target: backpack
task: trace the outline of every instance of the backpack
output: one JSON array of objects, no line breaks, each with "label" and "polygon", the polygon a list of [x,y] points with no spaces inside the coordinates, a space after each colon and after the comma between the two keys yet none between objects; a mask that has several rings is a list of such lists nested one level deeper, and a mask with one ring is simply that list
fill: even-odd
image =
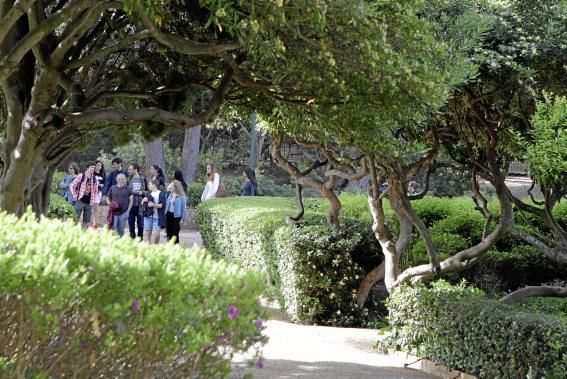
[{"label": "backpack", "polygon": [[218,188],[216,193],[216,197],[221,198],[227,197],[230,195],[224,183],[219,178],[219,183]]}]

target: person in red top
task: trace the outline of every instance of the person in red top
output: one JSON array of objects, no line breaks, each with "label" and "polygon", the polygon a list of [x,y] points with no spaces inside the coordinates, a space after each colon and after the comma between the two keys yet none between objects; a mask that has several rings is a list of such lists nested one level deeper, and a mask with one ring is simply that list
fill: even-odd
[{"label": "person in red top", "polygon": [[93,174],[95,170],[95,162],[86,162],[84,173],[78,175],[69,186],[71,192],[76,201],[74,206],[77,214],[77,220],[80,221],[82,216],[82,222],[83,228],[87,228],[92,218],[92,207],[98,194],[99,190],[95,176]]}]

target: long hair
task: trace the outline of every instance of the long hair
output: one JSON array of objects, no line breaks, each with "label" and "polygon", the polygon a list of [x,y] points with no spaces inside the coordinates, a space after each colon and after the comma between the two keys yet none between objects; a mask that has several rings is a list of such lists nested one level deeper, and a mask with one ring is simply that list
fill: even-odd
[{"label": "long hair", "polygon": [[182,185],[180,181],[178,180],[173,180],[171,184],[172,188],[172,191],[176,193],[178,195],[185,198],[187,197],[185,193]]},{"label": "long hair", "polygon": [[95,173],[96,171],[96,164],[100,163],[101,165],[101,169],[99,173],[104,179],[106,176],[106,174],[103,162],[100,160],[96,160],[95,163]]},{"label": "long hair", "polygon": [[253,183],[254,186],[257,186],[257,182],[254,170],[253,171],[250,167],[246,167],[244,170],[244,172],[249,180]]},{"label": "long hair", "polygon": [[81,172],[79,167],[77,163],[75,162],[71,162],[69,165],[69,167],[73,167],[75,172],[75,175],[79,175]]},{"label": "long hair", "polygon": [[176,180],[180,182],[185,182],[182,172],[179,170],[175,170],[174,173],[174,180]]},{"label": "long hair", "polygon": [[165,176],[163,170],[157,165],[152,165],[152,167],[159,173],[157,174],[165,178]]}]

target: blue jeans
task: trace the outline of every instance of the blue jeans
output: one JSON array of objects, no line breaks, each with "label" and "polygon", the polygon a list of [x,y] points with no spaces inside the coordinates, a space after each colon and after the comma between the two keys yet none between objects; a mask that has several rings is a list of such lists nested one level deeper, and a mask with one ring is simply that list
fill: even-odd
[{"label": "blue jeans", "polygon": [[129,214],[130,213],[126,212],[120,215],[114,215],[113,224],[114,229],[117,231],[118,235],[122,237],[124,234],[125,225],[128,219]]},{"label": "blue jeans", "polygon": [[[132,207],[129,213],[128,221],[130,237],[133,239],[137,237],[143,240],[144,221],[144,217],[139,211],[139,206],[132,206]],[[137,236],[136,233],[136,225],[137,227]]]}]

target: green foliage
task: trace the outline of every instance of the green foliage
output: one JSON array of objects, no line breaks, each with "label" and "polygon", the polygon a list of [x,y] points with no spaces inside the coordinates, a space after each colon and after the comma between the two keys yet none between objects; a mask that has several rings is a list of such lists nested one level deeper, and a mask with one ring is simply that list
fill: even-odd
[{"label": "green foliage", "polygon": [[246,351],[253,346],[259,347],[263,339],[256,321],[264,317],[258,299],[263,292],[262,279],[258,274],[242,270],[234,265],[214,260],[203,251],[195,249],[189,251],[176,245],[142,245],[128,238],[120,239],[113,233],[86,231],[73,224],[42,218],[38,223],[29,212],[21,218],[0,213],[0,325],[7,332],[2,340],[0,366],[6,369],[0,375],[11,373],[18,377],[79,375],[87,377],[125,376],[174,376],[182,372],[190,376],[221,377],[229,374],[232,354]]},{"label": "green foliage", "polygon": [[558,96],[554,98],[547,96],[544,100],[537,103],[537,109],[532,119],[532,124],[533,128],[532,132],[533,140],[527,144],[527,150],[526,159],[529,165],[531,174],[535,181],[549,188],[567,188],[567,97],[563,96]]},{"label": "green foliage", "polygon": [[379,344],[382,349],[394,348],[404,350],[421,357],[426,357],[449,367],[485,378],[539,377],[554,378],[564,378],[567,371],[567,319],[536,308],[532,305],[524,308],[521,304],[510,306],[484,297],[481,291],[464,285],[452,286],[441,280],[432,284],[430,288],[420,285],[413,287],[402,287],[393,292],[388,300],[390,331]]},{"label": "green foliage", "polygon": [[49,218],[54,218],[62,220],[71,219],[76,219],[76,213],[74,207],[70,203],[57,193],[53,193],[50,195],[50,199],[49,206],[47,216]]},{"label": "green foliage", "polygon": [[61,194],[61,190],[59,186],[60,184],[63,180],[68,174],[65,172],[59,171],[55,171],[53,175],[51,189],[51,193],[54,194]]},{"label": "green foliage", "polygon": [[187,202],[189,207],[196,207],[201,201],[201,196],[204,190],[205,186],[204,184],[196,182],[187,185]]},{"label": "green foliage", "polygon": [[266,273],[281,306],[291,319],[308,323],[344,325],[360,325],[366,321],[367,312],[355,306],[353,297],[362,277],[379,263],[381,259],[376,241],[367,224],[355,219],[343,219],[344,234],[334,237],[325,220],[326,205],[319,198],[306,201],[307,212],[304,226],[296,229],[283,223],[285,216],[295,213],[293,198],[241,197],[220,199],[206,202],[198,207],[197,219],[205,245],[214,256],[224,258],[249,268]]}]

